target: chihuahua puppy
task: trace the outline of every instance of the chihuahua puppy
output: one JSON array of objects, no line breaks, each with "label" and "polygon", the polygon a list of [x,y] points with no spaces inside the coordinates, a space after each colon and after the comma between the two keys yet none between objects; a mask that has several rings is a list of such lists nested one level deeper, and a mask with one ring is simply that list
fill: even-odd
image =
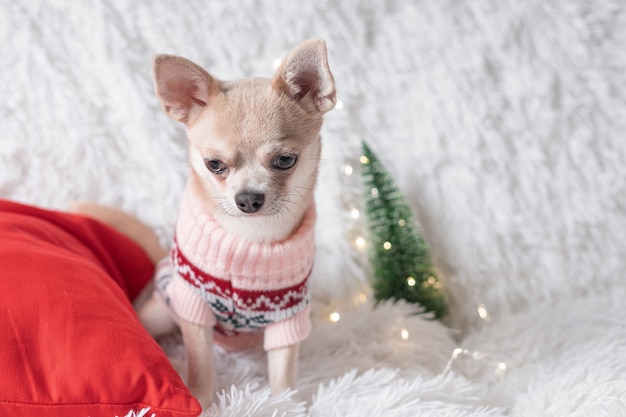
[{"label": "chihuahua puppy", "polygon": [[166,114],[185,125],[190,145],[190,173],[178,216],[173,247],[169,258],[161,262],[155,280],[155,295],[138,313],[148,331],[156,336],[170,331],[174,321],[180,326],[188,362],[188,387],[205,408],[213,399],[212,347],[215,342],[227,350],[247,349],[261,342],[268,354],[268,372],[272,393],[276,394],[294,387],[299,343],[308,336],[310,329],[307,279],[313,266],[315,212],[314,191],[321,150],[320,131],[324,114],[333,108],[336,102],[334,79],[328,65],[325,41],[309,40],[297,46],[288,53],[271,79],[253,78],[222,82],[188,59],[171,55],[156,55],[153,64],[156,93]]}]

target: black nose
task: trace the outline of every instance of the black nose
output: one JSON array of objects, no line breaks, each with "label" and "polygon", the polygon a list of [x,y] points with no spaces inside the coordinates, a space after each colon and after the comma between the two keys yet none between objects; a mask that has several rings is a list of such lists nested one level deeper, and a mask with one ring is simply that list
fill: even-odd
[{"label": "black nose", "polygon": [[247,213],[253,213],[259,211],[263,205],[265,197],[264,194],[251,192],[241,192],[235,196],[235,201],[238,207],[242,212]]}]

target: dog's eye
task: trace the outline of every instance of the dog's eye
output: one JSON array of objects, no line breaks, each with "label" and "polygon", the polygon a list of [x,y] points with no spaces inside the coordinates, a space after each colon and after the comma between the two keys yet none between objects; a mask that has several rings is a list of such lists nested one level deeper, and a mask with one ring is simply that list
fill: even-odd
[{"label": "dog's eye", "polygon": [[205,159],[205,164],[208,170],[216,174],[223,173],[226,169],[226,167],[224,163],[218,160],[212,159],[211,160],[207,159],[206,161]]},{"label": "dog's eye", "polygon": [[291,168],[295,165],[297,158],[295,155],[281,155],[276,158],[273,163],[273,166],[278,169],[283,170],[287,170]]}]

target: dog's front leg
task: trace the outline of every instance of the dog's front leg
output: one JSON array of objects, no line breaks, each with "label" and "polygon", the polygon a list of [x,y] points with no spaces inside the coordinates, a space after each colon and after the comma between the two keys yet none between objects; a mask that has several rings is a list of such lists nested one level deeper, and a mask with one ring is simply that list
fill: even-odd
[{"label": "dog's front leg", "polygon": [[191,392],[199,401],[204,410],[213,402],[213,381],[214,377],[213,360],[213,332],[212,327],[202,326],[194,324],[181,320],[180,325],[187,356],[188,368],[187,384]]},{"label": "dog's front leg", "polygon": [[289,389],[295,388],[296,371],[299,348],[299,343],[297,343],[286,347],[274,349],[268,351],[268,367],[269,379],[272,395],[278,395]]}]

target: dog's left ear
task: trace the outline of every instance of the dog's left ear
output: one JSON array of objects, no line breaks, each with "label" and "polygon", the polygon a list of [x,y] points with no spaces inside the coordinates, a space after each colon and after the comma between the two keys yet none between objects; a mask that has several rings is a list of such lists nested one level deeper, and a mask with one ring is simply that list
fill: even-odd
[{"label": "dog's left ear", "polygon": [[312,103],[314,110],[324,113],[330,110],[335,106],[336,98],[334,79],[328,64],[326,44],[322,39],[314,39],[303,42],[288,53],[277,70],[272,81],[272,85],[275,89],[284,93],[294,100],[301,103],[307,108]]}]

